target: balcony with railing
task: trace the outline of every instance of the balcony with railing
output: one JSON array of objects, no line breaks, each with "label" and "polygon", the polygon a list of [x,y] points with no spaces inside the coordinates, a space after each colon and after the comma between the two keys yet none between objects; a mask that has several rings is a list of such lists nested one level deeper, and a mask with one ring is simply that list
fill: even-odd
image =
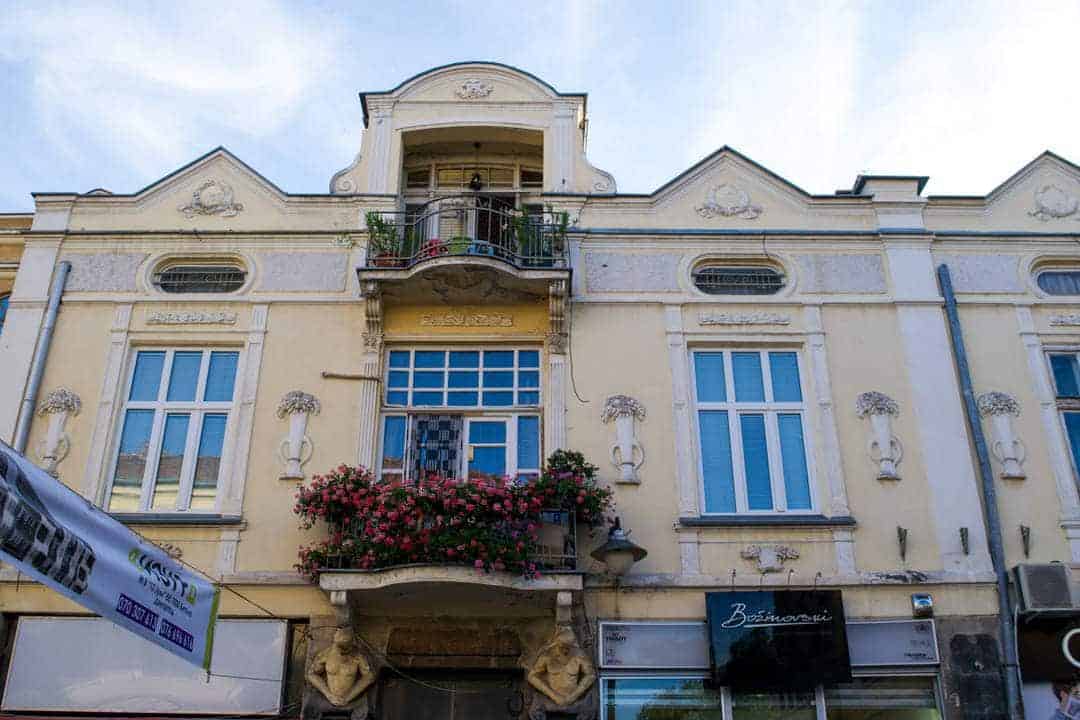
[{"label": "balcony with railing", "polygon": [[517,209],[499,196],[478,194],[437,198],[422,205],[409,206],[407,212],[387,213],[368,212],[366,219],[370,240],[365,269],[407,270],[431,261],[442,260],[440,264],[503,264],[519,270],[565,269],[567,265],[567,215],[535,206]]}]

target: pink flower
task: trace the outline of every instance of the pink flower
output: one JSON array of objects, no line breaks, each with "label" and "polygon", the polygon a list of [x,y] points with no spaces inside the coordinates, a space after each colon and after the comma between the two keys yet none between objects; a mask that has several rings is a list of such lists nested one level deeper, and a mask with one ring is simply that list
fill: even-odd
[{"label": "pink flower", "polygon": [[482,560],[478,559],[474,562],[474,567],[479,570],[482,570],[484,567],[484,563]]}]

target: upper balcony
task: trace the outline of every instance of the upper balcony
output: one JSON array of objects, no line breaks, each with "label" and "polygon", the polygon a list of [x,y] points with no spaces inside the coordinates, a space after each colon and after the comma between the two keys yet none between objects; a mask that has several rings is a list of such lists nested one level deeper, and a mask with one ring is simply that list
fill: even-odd
[{"label": "upper balcony", "polygon": [[408,205],[406,211],[395,213],[368,213],[366,219],[370,240],[365,268],[407,270],[423,263],[440,260],[439,264],[489,265],[494,261],[521,270],[567,269],[567,214],[546,211],[540,205],[527,205],[518,210],[504,197],[494,194],[474,193],[440,197],[418,205]]}]

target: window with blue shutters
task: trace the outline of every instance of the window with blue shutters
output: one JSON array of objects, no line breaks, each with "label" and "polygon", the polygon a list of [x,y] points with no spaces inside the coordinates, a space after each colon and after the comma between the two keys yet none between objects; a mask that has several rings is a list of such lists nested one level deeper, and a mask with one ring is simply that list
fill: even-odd
[{"label": "window with blue shutters", "polygon": [[693,390],[698,441],[703,514],[724,514],[754,512],[810,512],[814,507],[810,473],[808,438],[805,431],[805,409],[799,359],[797,352],[782,350],[741,350],[699,350],[692,353],[694,380]]},{"label": "window with blue shutters", "polygon": [[434,348],[392,349],[387,353],[383,400],[379,472],[384,479],[410,481],[433,474],[449,477],[507,477],[522,478],[538,475],[541,462],[541,390],[540,349],[527,348]]}]

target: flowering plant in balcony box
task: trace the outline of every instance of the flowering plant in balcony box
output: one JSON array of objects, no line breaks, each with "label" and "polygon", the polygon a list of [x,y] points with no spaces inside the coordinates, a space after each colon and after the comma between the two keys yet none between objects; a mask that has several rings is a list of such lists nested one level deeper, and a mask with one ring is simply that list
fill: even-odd
[{"label": "flowering plant in balcony box", "polygon": [[323,475],[315,476],[309,485],[299,488],[294,509],[306,529],[324,521],[330,530],[326,540],[300,548],[297,570],[314,580],[323,568],[377,569],[413,563],[467,565],[482,571],[514,571],[531,578],[539,576],[541,513],[554,508],[574,512],[579,520],[590,525],[603,524],[612,505],[612,491],[595,483],[596,468],[585,461],[580,453],[560,451],[553,454],[541,476],[518,481],[507,478],[472,478],[468,480],[430,476],[413,483],[380,480],[365,468],[342,465]]}]

